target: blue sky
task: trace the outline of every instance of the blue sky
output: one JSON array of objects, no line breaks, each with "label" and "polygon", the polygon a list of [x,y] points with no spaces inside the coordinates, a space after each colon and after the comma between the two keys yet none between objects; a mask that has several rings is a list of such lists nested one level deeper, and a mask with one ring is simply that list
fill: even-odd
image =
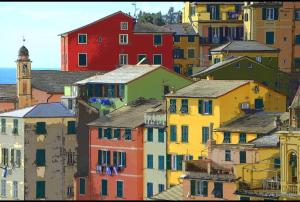
[{"label": "blue sky", "polygon": [[[0,2],[0,25],[1,29],[0,34],[0,67],[15,67],[15,61],[17,57],[18,49],[23,45],[22,36],[24,35],[26,40],[25,45],[29,50],[30,57],[33,62],[32,64],[33,68],[60,68],[60,37],[57,35],[92,22],[112,13],[121,10],[126,13],[130,12],[133,16],[134,11],[133,2],[36,2]],[[172,5],[176,11],[183,9],[183,2],[136,2],[138,9],[148,12],[159,12],[166,13]]]}]

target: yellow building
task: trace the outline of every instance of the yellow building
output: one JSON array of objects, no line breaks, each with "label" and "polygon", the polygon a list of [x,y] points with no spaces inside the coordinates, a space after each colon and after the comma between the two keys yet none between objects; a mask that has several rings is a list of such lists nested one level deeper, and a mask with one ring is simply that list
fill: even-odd
[{"label": "yellow building", "polygon": [[256,61],[265,65],[271,68],[278,69],[278,56],[279,50],[275,48],[273,48],[263,44],[256,41],[232,41],[211,50],[212,58],[212,64],[214,64],[225,60],[230,57],[246,56],[256,60]]},{"label": "yellow building", "polygon": [[300,152],[300,85],[290,108],[290,126],[289,130],[277,132],[280,134],[280,146],[281,168],[281,199],[300,199],[300,164],[299,166],[300,158],[299,159]]},{"label": "yellow building", "polygon": [[256,40],[260,42],[282,50],[279,54],[279,64],[280,70],[288,73],[293,72],[300,72],[300,20],[300,2],[294,1],[284,1],[270,2],[267,1],[263,2],[246,2],[244,8],[244,40]]},{"label": "yellow building", "polygon": [[169,24],[164,26],[164,28],[169,30],[170,31],[174,32],[174,46],[173,53],[174,63],[173,67],[175,72],[188,76],[190,76],[195,73],[199,71],[200,60],[199,59],[199,36],[195,31],[191,25],[192,24],[186,23],[181,23],[179,24]]},{"label": "yellow building", "polygon": [[[208,139],[209,129],[209,124],[213,122],[215,129],[245,114],[244,107],[251,109],[263,110],[269,112],[286,112],[286,100],[285,96],[270,89],[254,81],[238,80],[201,80],[175,92],[174,91],[166,95],[168,112],[167,113],[168,138],[167,147],[167,182],[168,186],[178,184],[178,179],[182,173],[182,160],[187,159],[197,159],[207,156],[207,150],[206,143]],[[218,142],[221,142],[216,135],[214,139]]]},{"label": "yellow building", "polygon": [[243,2],[185,2],[184,7],[182,13],[182,22],[191,24],[196,32],[200,38],[200,47],[199,51],[200,61],[200,67],[206,67],[211,64],[210,49],[225,43],[232,40],[243,40],[243,13],[242,8]]}]

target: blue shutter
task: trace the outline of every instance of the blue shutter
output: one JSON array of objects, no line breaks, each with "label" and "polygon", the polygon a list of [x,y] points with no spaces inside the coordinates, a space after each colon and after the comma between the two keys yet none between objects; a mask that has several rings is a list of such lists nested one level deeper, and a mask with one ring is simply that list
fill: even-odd
[{"label": "blue shutter", "polygon": [[36,165],[39,166],[45,166],[45,149],[37,149],[36,152]]},{"label": "blue shutter", "polygon": [[147,183],[147,196],[148,198],[153,196],[153,183]]},{"label": "blue shutter", "polygon": [[75,134],[76,132],[76,125],[75,121],[68,121],[68,134]]},{"label": "blue shutter", "polygon": [[147,128],[147,141],[149,142],[153,142],[153,128]]},{"label": "blue shutter", "polygon": [[274,8],[274,20],[278,20],[278,8]]},{"label": "blue shutter", "polygon": [[98,138],[101,139],[103,138],[103,132],[102,128],[98,128]]},{"label": "blue shutter", "polygon": [[45,198],[45,181],[37,181],[36,184],[36,199],[41,199]]},{"label": "blue shutter", "polygon": [[211,43],[212,41],[212,28],[210,27],[208,27],[208,42]]},{"label": "blue shutter", "polygon": [[198,102],[198,112],[201,114],[203,114],[203,102],[204,101],[200,100]]},{"label": "blue shutter", "polygon": [[158,160],[159,164],[158,168],[161,170],[164,170],[164,156],[158,156]]},{"label": "blue shutter", "polygon": [[148,154],[147,157],[147,168],[149,169],[153,169],[153,155]]},{"label": "blue shutter", "polygon": [[266,32],[266,44],[274,44],[274,32]]},{"label": "blue shutter", "polygon": [[158,142],[162,142],[163,144],[164,140],[164,129],[158,129],[158,134],[159,132],[158,137]]}]

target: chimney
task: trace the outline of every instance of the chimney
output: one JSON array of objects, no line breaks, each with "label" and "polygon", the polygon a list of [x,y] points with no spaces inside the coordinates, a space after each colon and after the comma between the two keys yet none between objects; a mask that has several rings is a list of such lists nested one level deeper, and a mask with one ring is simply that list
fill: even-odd
[{"label": "chimney", "polygon": [[208,155],[208,159],[210,160],[212,159],[212,155],[213,145],[217,144],[216,143],[216,142],[213,138],[213,127],[214,123],[211,122],[210,124],[209,133],[209,138],[207,142]]},{"label": "chimney", "polygon": [[279,115],[277,116],[276,117],[274,123],[274,125],[279,131],[283,123],[282,122]]}]

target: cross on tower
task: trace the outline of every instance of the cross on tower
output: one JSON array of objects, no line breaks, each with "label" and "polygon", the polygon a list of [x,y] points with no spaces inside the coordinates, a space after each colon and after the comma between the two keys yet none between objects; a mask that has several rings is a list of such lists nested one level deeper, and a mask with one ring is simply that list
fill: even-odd
[{"label": "cross on tower", "polygon": [[26,41],[24,37],[24,34],[23,36],[23,40],[22,38],[23,44],[24,46],[25,41]]}]

